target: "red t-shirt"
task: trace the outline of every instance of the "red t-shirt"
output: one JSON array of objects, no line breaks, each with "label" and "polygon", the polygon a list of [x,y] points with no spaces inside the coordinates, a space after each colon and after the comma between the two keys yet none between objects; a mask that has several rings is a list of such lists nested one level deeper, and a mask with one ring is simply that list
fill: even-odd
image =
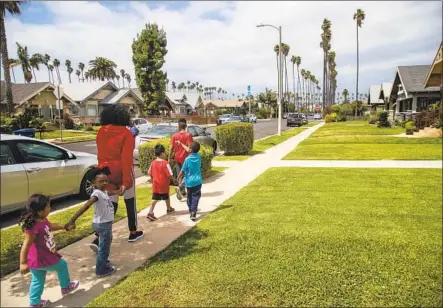
[{"label": "red t-shirt", "polygon": [[181,145],[176,143],[176,141],[179,141],[185,145],[189,147],[192,143],[193,141],[192,134],[188,132],[184,131],[179,131],[173,135],[171,141],[171,145],[174,149],[175,153],[174,160],[175,162],[180,164],[183,165],[185,160],[189,154]]},{"label": "red t-shirt", "polygon": [[170,166],[167,160],[160,159],[162,160],[156,159],[151,164],[148,173],[151,177],[152,181],[152,189],[153,193],[161,194],[165,194],[169,193],[170,178],[173,174]]}]

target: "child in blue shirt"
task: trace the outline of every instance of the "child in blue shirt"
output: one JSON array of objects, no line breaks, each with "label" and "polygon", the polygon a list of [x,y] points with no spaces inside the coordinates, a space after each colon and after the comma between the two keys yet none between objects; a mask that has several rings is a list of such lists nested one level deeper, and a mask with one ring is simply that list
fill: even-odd
[{"label": "child in blue shirt", "polygon": [[200,144],[194,141],[189,148],[183,144],[180,144],[189,152],[190,152],[189,156],[186,158],[178,177],[180,181],[183,176],[185,177],[185,184],[187,192],[187,204],[189,209],[191,221],[196,221],[196,215],[201,194],[202,181],[201,166],[201,158],[198,153],[200,149]]}]

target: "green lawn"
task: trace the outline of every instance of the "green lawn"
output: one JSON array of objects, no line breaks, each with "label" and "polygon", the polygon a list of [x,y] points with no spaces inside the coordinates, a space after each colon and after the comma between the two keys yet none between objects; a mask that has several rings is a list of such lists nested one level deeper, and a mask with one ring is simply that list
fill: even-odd
[{"label": "green lawn", "polygon": [[347,121],[345,122],[335,122],[327,123],[322,127],[312,134],[313,137],[330,136],[347,135],[395,135],[405,133],[405,129],[401,127],[383,128],[379,128],[375,125],[371,125],[366,121]]},{"label": "green lawn", "polygon": [[154,257],[143,267],[131,274],[115,286],[106,290],[87,305],[98,307],[129,307],[274,306],[349,306],[353,307],[414,306],[440,307],[442,303],[442,190],[441,170],[427,169],[316,169],[316,173],[310,168],[276,168],[268,171],[242,190],[167,248]]},{"label": "green lawn", "polygon": [[247,159],[255,155],[260,154],[272,147],[281,143],[297,135],[304,131],[300,128],[295,128],[282,132],[282,136],[275,135],[265,139],[255,141],[253,145],[253,150],[249,154],[245,155],[221,156],[214,157],[214,160],[219,161],[242,161]]},{"label": "green lawn", "polygon": [[397,137],[375,136],[329,136],[325,137],[311,137],[305,140],[284,158],[286,160],[383,160],[438,160],[442,159],[442,138],[409,138]]},{"label": "green lawn", "polygon": [[[94,134],[88,134],[90,135],[85,135],[70,137],[63,137],[63,143],[79,142],[84,141],[96,140],[96,135]],[[55,139],[56,142],[60,142],[61,141],[60,138]]]},{"label": "green lawn", "polygon": [[[93,132],[81,131],[77,132],[69,131],[63,131],[62,134],[63,138],[71,137],[75,137],[77,138],[83,136],[87,136],[91,137],[92,136],[95,138],[97,132]],[[40,139],[53,139],[60,138],[60,131],[58,130],[54,130],[56,131],[44,132],[42,133],[40,138],[40,133],[36,132],[36,138]]]}]

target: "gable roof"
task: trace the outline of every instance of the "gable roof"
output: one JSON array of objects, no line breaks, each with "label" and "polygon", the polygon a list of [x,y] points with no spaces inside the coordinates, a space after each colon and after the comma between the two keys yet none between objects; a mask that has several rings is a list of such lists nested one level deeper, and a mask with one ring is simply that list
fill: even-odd
[{"label": "gable roof", "polygon": [[63,92],[70,96],[74,101],[78,102],[82,102],[92,96],[103,88],[109,86],[116,90],[119,90],[112,81],[100,81],[98,82],[91,82],[73,83],[61,84]]},{"label": "gable roof", "polygon": [[98,102],[101,104],[113,104],[118,103],[119,100],[129,95],[132,95],[139,103],[143,103],[143,99],[131,89],[127,88],[125,89],[121,89],[107,96],[103,99]]},{"label": "gable roof", "polygon": [[368,103],[371,104],[382,104],[385,102],[381,99],[380,98],[382,86],[380,85],[371,85],[369,91]]},{"label": "gable roof", "polygon": [[237,99],[228,99],[224,100],[205,100],[203,103],[205,106],[209,104],[211,104],[217,107],[218,108],[235,108],[242,107],[245,103],[244,101],[240,101]]},{"label": "gable roof", "polygon": [[381,88],[382,93],[383,91],[383,97],[384,95],[383,99],[389,98],[389,97],[391,93],[392,87],[392,83],[384,82],[386,83],[382,83]]},{"label": "gable roof", "polygon": [[182,104],[181,100],[185,94],[186,98],[186,104],[190,105],[193,109],[195,109],[198,103],[201,98],[200,94],[196,93],[173,92],[172,92],[165,92],[165,96],[173,103],[177,105]]},{"label": "gable roof", "polygon": [[425,88],[428,88],[434,86],[440,86],[442,81],[441,78],[442,78],[443,60],[443,41],[442,41],[436,55],[427,75],[425,79],[425,85],[424,83]]},{"label": "gable roof", "polygon": [[407,93],[412,92],[430,92],[439,91],[439,87],[434,87],[424,88],[424,83],[431,66],[429,65],[416,65],[412,66],[400,66],[396,69],[404,88]]},{"label": "gable roof", "polygon": [[[56,88],[52,83],[46,82],[40,82],[36,83],[30,83],[16,84],[12,83],[13,100],[14,106],[18,107],[25,103],[39,93],[48,89],[52,91]],[[0,94],[0,104],[6,104],[6,83],[2,79],[1,83]],[[74,104],[76,104],[69,95],[65,94],[64,93],[63,98]]]}]

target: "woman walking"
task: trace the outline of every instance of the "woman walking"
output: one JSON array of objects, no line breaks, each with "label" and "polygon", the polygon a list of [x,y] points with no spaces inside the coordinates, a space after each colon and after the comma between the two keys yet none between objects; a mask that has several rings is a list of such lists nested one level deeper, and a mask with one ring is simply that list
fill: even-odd
[{"label": "woman walking", "polygon": [[[132,133],[127,127],[130,126],[130,113],[124,105],[118,104],[114,104],[104,109],[100,115],[100,123],[102,127],[98,131],[96,139],[97,148],[98,168],[108,170],[108,186],[105,190],[113,190],[120,189],[121,193],[124,197],[127,213],[129,233],[128,242],[134,242],[143,237],[143,232],[137,230],[137,216],[135,186],[135,180],[133,166],[133,152],[135,145],[135,139]],[[117,210],[119,195],[114,195],[109,197],[114,205],[114,214]],[[98,238],[90,245],[95,252],[98,248]]]}]

